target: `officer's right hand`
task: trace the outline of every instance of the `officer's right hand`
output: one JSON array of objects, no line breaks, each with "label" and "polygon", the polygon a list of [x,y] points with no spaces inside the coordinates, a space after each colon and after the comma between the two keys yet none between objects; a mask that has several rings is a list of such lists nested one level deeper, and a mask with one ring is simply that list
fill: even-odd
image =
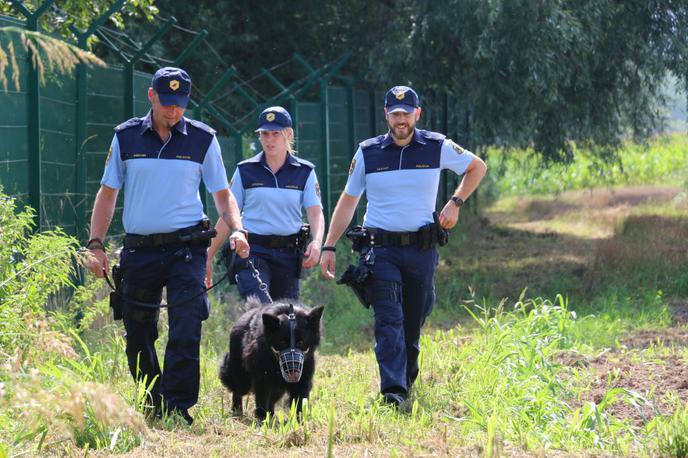
[{"label": "officer's right hand", "polygon": [[107,256],[105,252],[101,249],[89,249],[87,253],[88,256],[85,262],[86,267],[98,278],[103,278],[105,274],[109,268],[109,261]]},{"label": "officer's right hand", "polygon": [[246,235],[242,231],[236,230],[229,236],[230,248],[233,250],[243,259],[249,258],[250,249]]},{"label": "officer's right hand", "polygon": [[321,271],[323,275],[326,279],[331,280],[335,278],[336,253],[330,251],[322,251],[320,262],[321,266]]}]

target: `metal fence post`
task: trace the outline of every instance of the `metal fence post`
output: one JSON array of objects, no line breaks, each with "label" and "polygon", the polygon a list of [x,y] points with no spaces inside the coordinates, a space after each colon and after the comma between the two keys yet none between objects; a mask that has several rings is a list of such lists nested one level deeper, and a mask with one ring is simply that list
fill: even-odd
[{"label": "metal fence post", "polygon": [[208,34],[207,30],[202,29],[186,47],[179,55],[172,64],[171,66],[176,67],[180,67],[181,65],[205,38]]},{"label": "metal fence post", "polygon": [[124,118],[127,119],[134,117],[134,101],[135,97],[134,90],[134,69],[136,64],[141,58],[153,45],[157,41],[168,32],[177,21],[172,15],[162,27],[158,29],[154,35],[129,59],[125,61],[125,68],[124,75],[125,77]]},{"label": "metal fence post", "polygon": [[321,163],[326,175],[320,181],[323,210],[327,221],[331,217],[330,212],[331,207],[330,184],[330,165],[329,124],[329,114],[328,105],[329,101],[328,88],[328,79],[324,78],[320,80],[320,92],[321,134]]},{"label": "metal fence post", "polygon": [[[28,102],[28,137],[27,141],[28,147],[28,165],[29,169],[28,180],[28,203],[35,211],[34,220],[36,232],[41,230],[43,211],[41,206],[42,176],[41,172],[42,160],[42,155],[40,143],[40,80],[39,69],[34,65],[32,52],[27,52],[28,67],[28,86],[27,90]],[[40,18],[54,2],[54,0],[45,0],[33,14],[18,0],[12,0],[13,6],[26,17],[26,29],[35,32],[39,31],[38,22]]]},{"label": "metal fence post", "polygon": [[[79,64],[77,68],[77,94],[76,135],[75,139],[76,149],[76,172],[75,177],[76,183],[77,203],[75,207],[76,222],[75,227],[76,237],[81,240],[87,238],[86,227],[87,200],[86,191],[86,157],[84,153],[87,130],[88,115],[87,84],[88,73],[86,64]],[[77,38],[78,47],[88,50],[88,38],[97,31],[109,17],[121,8],[125,0],[117,0],[107,11],[93,22],[85,32],[80,31],[73,25],[69,28]]]}]

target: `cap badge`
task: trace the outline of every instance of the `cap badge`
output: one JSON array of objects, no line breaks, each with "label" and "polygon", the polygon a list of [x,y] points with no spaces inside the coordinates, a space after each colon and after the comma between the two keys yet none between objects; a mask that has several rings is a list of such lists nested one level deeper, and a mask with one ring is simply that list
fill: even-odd
[{"label": "cap badge", "polygon": [[178,80],[171,80],[169,83],[169,87],[174,91],[176,91],[179,87],[180,85]]},{"label": "cap badge", "polygon": [[407,91],[408,90],[402,89],[398,89],[393,91],[394,94],[397,100],[403,100]]},{"label": "cap badge", "polygon": [[269,122],[273,122],[275,119],[275,114],[273,113],[267,113],[266,116],[266,120]]}]

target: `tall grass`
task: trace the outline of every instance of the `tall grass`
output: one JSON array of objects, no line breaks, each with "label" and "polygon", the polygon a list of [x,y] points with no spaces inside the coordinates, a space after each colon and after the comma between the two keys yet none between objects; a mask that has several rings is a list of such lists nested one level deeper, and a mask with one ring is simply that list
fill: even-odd
[{"label": "tall grass", "polygon": [[488,152],[488,161],[490,172],[487,178],[497,196],[532,195],[559,193],[569,190],[628,185],[685,185],[688,180],[688,136],[679,134],[654,138],[646,144],[627,143],[615,158],[597,156],[588,150],[574,148],[574,158],[570,164],[546,163],[533,150],[493,149]]}]

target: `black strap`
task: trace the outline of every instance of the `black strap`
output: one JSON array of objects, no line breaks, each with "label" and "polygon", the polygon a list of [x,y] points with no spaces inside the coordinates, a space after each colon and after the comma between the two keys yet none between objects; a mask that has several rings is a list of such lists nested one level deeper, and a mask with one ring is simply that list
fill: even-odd
[{"label": "black strap", "polygon": [[231,271],[229,267],[230,267],[235,263],[236,255],[235,251],[231,250],[231,261],[227,264],[228,268],[222,278],[208,288],[206,288],[198,294],[174,304],[155,304],[142,302],[126,297],[119,290],[115,288],[108,275],[106,269],[102,269],[105,280],[114,293],[121,297],[125,301],[130,304],[141,307],[158,309],[166,307],[167,308],[177,307],[185,304],[201,296],[217,286],[223,281],[228,278]]}]

